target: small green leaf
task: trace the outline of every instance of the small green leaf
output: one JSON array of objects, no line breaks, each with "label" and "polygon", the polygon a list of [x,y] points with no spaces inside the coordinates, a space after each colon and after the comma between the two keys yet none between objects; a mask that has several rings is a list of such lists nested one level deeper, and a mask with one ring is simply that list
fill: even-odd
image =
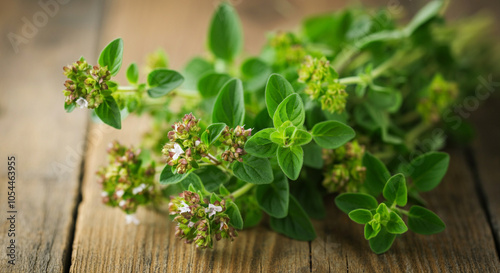
[{"label": "small green leaf", "polygon": [[312,135],[308,132],[304,130],[299,129],[297,130],[296,130],[292,140],[294,145],[302,146],[308,144],[312,139]]},{"label": "small green leaf", "polygon": [[278,74],[272,74],[268,79],[265,91],[265,98],[268,112],[270,117],[273,118],[276,110],[281,102],[290,95],[294,93],[293,87],[285,78]]},{"label": "small green leaf", "polygon": [[268,78],[272,71],[270,65],[258,58],[253,57],[244,61],[244,62],[241,66],[241,71],[244,78],[245,90],[251,91],[255,91],[260,90],[265,86]]},{"label": "small green leaf", "polygon": [[246,182],[254,184],[270,184],[273,180],[273,174],[272,170],[271,165],[268,159],[255,157],[250,155],[245,155],[243,158],[243,162],[236,161],[232,166],[233,174],[238,178]]},{"label": "small green leaf", "polygon": [[202,181],[207,191],[212,192],[218,189],[220,186],[228,181],[230,177],[223,171],[217,167],[215,166],[208,166],[201,168],[194,171],[200,178]]},{"label": "small green leaf", "polygon": [[162,171],[160,175],[160,184],[175,184],[180,182],[186,178],[189,174],[189,172],[187,172],[183,174],[174,174],[172,171],[172,167],[168,165],[166,165]]},{"label": "small green leaf", "polygon": [[442,232],[446,227],[445,223],[433,212],[425,208],[418,206],[411,206],[408,217],[408,226],[412,231],[420,234],[429,235],[437,233]]},{"label": "small green leaf", "polygon": [[379,254],[381,254],[389,250],[393,243],[396,236],[395,234],[388,233],[385,227],[382,227],[377,236],[369,240],[370,247],[374,253]]},{"label": "small green leaf", "polygon": [[407,204],[407,192],[406,181],[404,175],[400,173],[393,176],[388,180],[383,190],[383,195],[385,199],[391,203],[396,203],[398,206],[403,207]]},{"label": "small green leaf", "polygon": [[372,222],[374,223],[369,223],[365,225],[364,230],[364,236],[366,240],[369,240],[377,236],[381,230],[382,227],[380,223],[378,222]]},{"label": "small green leaf", "polygon": [[323,149],[315,143],[313,142],[308,143],[310,144],[305,145],[302,147],[304,151],[304,165],[305,165],[312,168],[318,169],[322,169],[324,164],[324,161],[322,155],[322,151]]},{"label": "small green leaf", "polygon": [[407,35],[411,35],[417,29],[421,26],[429,21],[438,15],[440,11],[443,6],[444,1],[440,0],[434,0],[436,1],[431,1],[418,12],[408,24],[404,30],[405,31]]},{"label": "small green leaf", "polygon": [[429,191],[433,189],[438,186],[447,171],[449,163],[449,156],[447,153],[439,152],[430,152],[418,157],[411,162],[411,166],[413,170],[410,175],[415,186],[419,191]]},{"label": "small green leaf", "polygon": [[214,65],[206,59],[199,57],[193,57],[187,64],[184,68],[182,73],[185,77],[185,81],[183,84],[184,88],[193,90],[197,89],[199,80],[206,75],[214,72]]},{"label": "small green leaf", "polygon": [[387,231],[392,234],[401,234],[405,233],[408,229],[406,225],[399,215],[393,211],[390,214],[390,218],[386,226]]},{"label": "small green leaf", "polygon": [[244,223],[243,225],[243,220],[238,207],[234,202],[229,200],[226,204],[226,214],[228,214],[230,221],[229,219],[229,224],[235,228],[238,229],[243,229]]},{"label": "small green leaf", "polygon": [[231,193],[222,183],[219,188],[219,191],[220,195],[226,197],[224,196],[229,196]]},{"label": "small green leaf", "polygon": [[227,74],[217,73],[209,73],[201,78],[198,83],[198,89],[201,95],[205,98],[209,98],[217,96],[222,87],[232,78]]},{"label": "small green leaf", "polygon": [[274,179],[273,183],[265,185],[259,185],[256,190],[256,197],[260,207],[267,213],[271,216],[277,218],[282,218],[286,217],[288,213],[289,199],[289,190],[288,179],[280,172],[274,173]]},{"label": "small green leaf", "polygon": [[370,221],[371,221],[373,216],[370,210],[362,209],[355,209],[357,210],[352,210],[348,215],[350,219],[359,224],[366,224]]},{"label": "small green leaf", "polygon": [[210,125],[209,125],[206,130],[202,135],[201,139],[205,144],[210,145],[217,141],[220,136],[222,132],[226,127],[226,124],[222,123],[214,123]]},{"label": "small green leaf", "polygon": [[216,193],[212,192],[210,196],[210,203],[214,204],[216,202],[221,202],[222,200]]},{"label": "small green leaf", "polygon": [[121,116],[119,108],[115,100],[112,96],[105,96],[102,103],[95,109],[95,113],[104,123],[117,129],[121,129]]},{"label": "small green leaf", "polygon": [[350,127],[340,122],[334,121],[327,121],[316,124],[312,130],[312,135],[316,143],[320,146],[327,149],[335,149],[343,145],[350,140],[354,138],[355,134],[354,130]]},{"label": "small green leaf", "polygon": [[65,101],[64,106],[64,108],[67,113],[71,113],[75,108],[76,107],[76,103],[74,102],[73,102],[69,104],[68,105]]},{"label": "small green leaf", "polygon": [[[204,194],[208,194],[199,176],[194,173],[189,173],[185,178],[180,181],[180,183],[179,183],[184,190],[188,190],[188,189],[191,185],[193,189],[194,187],[195,192],[199,191],[203,193]],[[169,169],[172,167],[168,166],[167,164],[167,167],[171,167]]]},{"label": "small green leaf", "polygon": [[292,196],[290,196],[288,214],[285,218],[280,219],[272,217],[270,219],[270,225],[273,230],[284,235],[289,237],[293,239],[304,241],[313,241],[316,237],[316,233],[312,224],[306,213],[295,198]]},{"label": "small green leaf", "polygon": [[139,76],[139,71],[138,67],[136,63],[131,63],[127,69],[126,74],[126,75],[128,82],[132,84],[137,84]]},{"label": "small green leaf", "polygon": [[385,165],[378,159],[368,152],[366,152],[363,158],[363,164],[366,168],[366,179],[364,184],[369,191],[374,195],[380,194],[383,190],[387,180],[390,178],[390,174]]},{"label": "small green leaf", "polygon": [[291,94],[282,101],[278,106],[275,112],[273,117],[273,121],[275,128],[277,128],[287,121],[291,121],[292,125],[299,127],[303,125],[305,120],[305,113],[304,106],[302,100],[298,94]]},{"label": "small green leaf", "polygon": [[365,209],[370,210],[378,208],[378,202],[373,196],[361,193],[344,193],[339,195],[335,199],[335,203],[340,210],[347,214],[356,209]]},{"label": "small green leaf", "polygon": [[243,38],[241,24],[237,14],[231,5],[226,3],[221,3],[212,18],[208,38],[208,44],[210,49],[215,56],[226,61],[232,61],[242,49],[243,43]]},{"label": "small green leaf", "polygon": [[162,68],[156,69],[150,72],[147,79],[149,87],[150,87],[147,91],[149,96],[153,98],[157,98],[163,96],[167,94],[182,84],[184,80],[183,76],[176,71]]},{"label": "small green leaf", "polygon": [[259,206],[254,195],[243,195],[235,200],[235,204],[236,203],[241,213],[244,225],[243,228],[249,228],[258,225],[261,220],[263,215],[262,211]]},{"label": "small green leaf", "polygon": [[114,76],[118,73],[120,69],[122,64],[123,50],[123,40],[120,38],[118,38],[109,43],[102,51],[99,57],[98,62],[101,67],[107,66],[109,71],[112,76]]},{"label": "small green leaf", "polygon": [[243,88],[241,80],[237,79],[230,79],[222,88],[216,100],[213,111],[212,120],[214,123],[219,122],[227,124],[230,128],[234,128],[239,125],[243,125],[245,114],[245,110]]},{"label": "small green leaf", "polygon": [[278,145],[274,143],[270,140],[270,134],[277,130],[273,128],[268,128],[262,130],[258,132],[249,139],[247,141],[245,145],[245,151],[255,156],[260,157],[266,158],[271,157],[276,155],[276,151],[278,147]]},{"label": "small green leaf", "polygon": [[303,163],[303,151],[302,147],[298,146],[291,146],[289,147],[278,147],[277,152],[277,156],[279,165],[283,171],[286,175],[288,177],[292,180],[296,180],[299,176]]}]

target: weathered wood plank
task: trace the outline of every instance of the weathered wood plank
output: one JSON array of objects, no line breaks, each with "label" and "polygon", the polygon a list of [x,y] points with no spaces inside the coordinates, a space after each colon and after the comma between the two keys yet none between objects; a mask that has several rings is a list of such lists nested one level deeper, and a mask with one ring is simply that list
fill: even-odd
[{"label": "weathered wood plank", "polygon": [[[480,193],[488,212],[491,225],[492,226],[496,241],[497,252],[500,251],[500,198],[500,185],[499,183],[500,173],[500,116],[498,110],[500,106],[500,98],[497,96],[488,99],[477,111],[472,113],[471,119],[477,130],[476,138],[472,146],[474,159],[480,185],[479,186]],[[497,79],[493,76],[492,80],[497,82],[495,86],[490,86],[494,92],[499,88]]]},{"label": "weathered wood plank", "polygon": [[331,199],[328,206],[330,210],[325,223],[317,224],[317,228],[322,234],[319,238],[312,242],[312,249],[313,259],[312,264],[314,272],[335,272],[348,270],[352,272],[370,271],[377,272],[498,272],[500,265],[495,249],[493,238],[485,213],[481,207],[475,191],[474,181],[464,156],[460,150],[450,150],[451,163],[448,173],[439,187],[433,191],[423,195],[428,202],[429,207],[440,216],[447,225],[446,230],[442,233],[430,236],[419,235],[409,232],[397,239],[392,247],[387,253],[380,255],[373,254],[369,248],[368,242],[363,238],[363,227],[351,221],[346,215],[336,208]]},{"label": "weathered wood plank", "polygon": [[[0,48],[2,54],[0,66],[1,81],[0,122],[2,144],[0,148],[1,163],[0,174],[0,214],[2,218],[0,228],[0,244],[2,249],[0,257],[0,272],[62,272],[69,268],[69,260],[74,224],[74,216],[79,194],[79,175],[85,141],[87,117],[83,111],[76,111],[71,115],[64,113],[62,92],[64,79],[62,72],[62,65],[75,61],[75,52],[94,58],[97,38],[97,27],[101,6],[98,1],[72,2],[65,5],[58,4],[58,10],[53,6],[53,18],[36,1],[9,1],[2,4],[1,18],[2,26],[0,34],[2,41]],[[15,155],[17,168],[15,236],[17,256],[15,267],[7,264],[8,258],[6,254],[8,243],[12,237],[8,237],[7,232],[10,228],[7,211],[7,155]],[[33,17],[37,14],[38,20],[47,19],[43,25],[40,20],[35,26],[38,33],[24,37],[28,42],[19,45],[19,52],[15,52],[7,37],[8,32],[23,36],[23,16],[33,23]]]}]

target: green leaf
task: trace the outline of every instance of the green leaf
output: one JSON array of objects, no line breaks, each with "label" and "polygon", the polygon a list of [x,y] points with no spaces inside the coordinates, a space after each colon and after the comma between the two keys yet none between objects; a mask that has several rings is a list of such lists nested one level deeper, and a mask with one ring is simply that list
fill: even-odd
[{"label": "green leaf", "polygon": [[354,210],[359,209],[365,209],[370,210],[378,208],[378,203],[376,199],[372,196],[367,194],[359,193],[344,193],[339,195],[335,199],[335,203],[340,210],[347,214]]},{"label": "green leaf", "polygon": [[268,159],[255,157],[250,155],[245,155],[243,158],[243,162],[236,161],[232,166],[233,174],[238,178],[246,182],[254,184],[268,184],[272,182],[274,178],[272,170],[271,165]]},{"label": "green leaf", "polygon": [[407,193],[406,180],[403,174],[400,173],[393,176],[388,180],[383,190],[383,195],[385,199],[391,203],[396,203],[398,206],[403,207],[407,204]]},{"label": "green leaf", "polygon": [[220,136],[222,132],[226,127],[226,124],[222,123],[214,123],[210,125],[209,125],[206,130],[202,135],[201,139],[205,144],[210,145],[217,141]]},{"label": "green leaf", "polygon": [[366,224],[370,221],[371,221],[373,216],[370,210],[362,209],[355,209],[355,210],[350,211],[348,215],[350,219],[359,224]]},{"label": "green leaf", "polygon": [[405,233],[408,229],[406,225],[399,215],[393,211],[391,211],[389,220],[387,223],[386,228],[389,233],[394,234],[401,234]]},{"label": "green leaf", "polygon": [[429,191],[433,189],[438,186],[447,171],[449,163],[449,155],[445,153],[441,152],[430,152],[418,157],[411,162],[411,166],[413,169],[410,174],[410,175],[415,186],[419,191]]},{"label": "green leaf", "polygon": [[216,73],[209,73],[201,78],[198,83],[198,89],[201,95],[205,98],[209,98],[217,96],[219,92],[224,85],[224,84],[228,82],[231,78],[228,74]]},{"label": "green leaf", "polygon": [[254,195],[243,195],[234,201],[237,205],[239,209],[243,219],[244,225],[243,229],[256,226],[261,220],[263,215],[262,211],[259,206]]},{"label": "green leaf", "polygon": [[313,175],[309,173],[308,174],[307,180],[303,179],[299,179],[299,180],[290,185],[290,192],[299,202],[308,215],[312,218],[321,220],[325,218],[326,212],[323,200],[322,192],[318,188],[316,184],[312,180]]},{"label": "green leaf", "polygon": [[186,178],[189,174],[188,172],[187,172],[183,174],[174,174],[172,171],[172,167],[168,165],[166,165],[162,171],[160,175],[160,184],[175,184],[180,182]]},{"label": "green leaf", "polygon": [[265,185],[259,185],[256,190],[256,196],[259,206],[267,213],[271,216],[277,218],[282,218],[286,217],[288,213],[289,199],[289,190],[288,179],[280,172],[274,173],[274,179],[273,183]]},{"label": "green leaf", "polygon": [[[208,194],[199,176],[194,173],[188,173],[188,175],[183,179],[179,183],[184,190],[188,190],[188,189],[191,185],[195,190],[195,192],[199,191],[203,193],[204,194]],[[170,170],[172,168],[171,167],[167,165],[166,168],[169,167]],[[162,172],[165,171],[165,167]]]},{"label": "green leaf", "polygon": [[103,102],[94,110],[96,114],[104,123],[117,129],[121,129],[121,116],[119,108],[115,100],[112,96],[104,96]]},{"label": "green leaf", "polygon": [[275,112],[281,102],[290,95],[294,93],[293,87],[285,78],[278,74],[272,74],[268,79],[265,91],[265,98],[268,112],[270,117],[273,118]]},{"label": "green leaf", "polygon": [[273,117],[273,121],[275,128],[280,127],[284,122],[289,121],[295,126],[299,127],[303,125],[305,120],[305,113],[304,106],[302,100],[298,94],[291,94],[282,101],[278,106],[275,112]]},{"label": "green leaf", "polygon": [[277,152],[278,163],[281,168],[286,175],[288,177],[292,180],[296,180],[299,176],[303,163],[303,151],[302,147],[298,146],[292,146],[288,147],[278,147]]},{"label": "green leaf", "polygon": [[366,224],[364,228],[364,236],[366,240],[369,240],[377,236],[381,230],[382,227],[380,223],[378,222],[374,222],[372,223]]},{"label": "green leaf", "polygon": [[327,121],[316,124],[313,128],[312,133],[313,138],[318,145],[324,148],[329,149],[335,149],[343,145],[350,140],[354,138],[355,134],[354,130],[350,127],[340,122],[334,121]]},{"label": "green leaf", "polygon": [[203,183],[207,191],[212,192],[218,189],[220,186],[228,181],[230,177],[223,171],[217,167],[210,165],[212,166],[208,166],[195,170],[194,172],[199,176]]},{"label": "green leaf", "polygon": [[393,243],[396,236],[395,234],[388,233],[385,227],[382,227],[377,236],[369,240],[369,245],[373,252],[377,254],[381,254],[389,250]]},{"label": "green leaf", "polygon": [[65,101],[64,106],[64,108],[67,113],[71,113],[75,108],[76,107],[76,103],[74,102],[73,102],[69,104],[68,105]]},{"label": "green leaf", "polygon": [[248,58],[241,66],[241,71],[244,77],[245,81],[244,80],[245,86],[245,90],[254,91],[261,90],[265,85],[270,73],[272,72],[271,67],[266,63],[258,58]]},{"label": "green leaf", "polygon": [[118,38],[109,43],[102,51],[99,57],[98,62],[101,67],[107,66],[109,71],[112,76],[114,76],[118,73],[120,69],[122,64],[123,50],[123,40],[120,38]]},{"label": "green leaf", "polygon": [[270,140],[270,134],[276,131],[274,128],[268,128],[262,130],[258,132],[249,139],[247,141],[245,145],[245,151],[257,157],[261,157],[266,158],[271,157],[276,155],[276,151],[278,146]]},{"label": "green leaf", "polygon": [[241,24],[237,14],[233,8],[228,3],[221,3],[213,16],[209,30],[208,41],[209,48],[215,56],[226,61],[232,61],[241,50],[243,45],[243,38]]},{"label": "green leaf", "polygon": [[411,206],[408,217],[408,226],[412,231],[420,234],[429,235],[437,233],[442,232],[446,227],[445,223],[433,212],[425,208],[418,206]]},{"label": "green leaf", "polygon": [[221,202],[222,200],[216,193],[212,192],[210,196],[210,203]]},{"label": "green leaf", "polygon": [[181,85],[184,81],[183,76],[176,71],[163,68],[153,70],[149,73],[147,81],[150,88],[147,91],[149,96],[153,98],[157,98],[165,95]]},{"label": "green leaf", "polygon": [[323,149],[315,143],[313,142],[308,143],[310,144],[305,145],[302,147],[304,151],[304,165],[313,168],[318,169],[322,169],[324,164],[324,161],[322,155],[322,151]]},{"label": "green leaf", "polygon": [[228,200],[226,204],[226,211],[225,211],[228,215],[230,219],[229,222],[230,225],[237,229],[243,229],[244,223],[243,225],[243,220],[238,207],[233,201]]},{"label": "green leaf", "polygon": [[270,219],[270,225],[273,230],[284,235],[289,237],[293,239],[304,241],[313,241],[316,237],[316,233],[312,224],[306,213],[295,198],[292,196],[290,196],[288,214],[285,218],[280,218],[280,219],[272,217]]},{"label": "green leaf", "polygon": [[132,84],[137,84],[139,76],[139,71],[138,67],[136,63],[131,63],[127,69],[126,74],[126,75],[128,82]]},{"label": "green leaf", "polygon": [[214,65],[210,62],[200,57],[193,57],[187,64],[183,70],[183,74],[185,77],[185,81],[182,86],[187,89],[193,90],[197,89],[199,80],[206,75],[214,72]]},{"label": "green leaf", "polygon": [[304,130],[299,129],[297,130],[296,130],[292,140],[293,141],[293,145],[302,146],[308,144],[312,139],[312,135],[308,132]]},{"label": "green leaf", "polygon": [[383,190],[387,180],[391,177],[389,172],[384,164],[378,159],[370,153],[366,152],[363,158],[363,164],[366,168],[366,178],[364,184],[369,191],[374,195],[380,194]]},{"label": "green leaf", "polygon": [[440,11],[443,6],[444,1],[440,0],[436,0],[430,2],[419,11],[408,24],[404,30],[405,31],[407,35],[411,35],[417,29],[421,26],[429,21],[438,15]]},{"label": "green leaf", "polygon": [[245,110],[243,89],[241,81],[238,79],[232,79],[225,84],[220,91],[215,103],[212,118],[213,123],[219,122],[227,124],[230,128],[234,128],[239,125],[243,125],[245,114]]}]

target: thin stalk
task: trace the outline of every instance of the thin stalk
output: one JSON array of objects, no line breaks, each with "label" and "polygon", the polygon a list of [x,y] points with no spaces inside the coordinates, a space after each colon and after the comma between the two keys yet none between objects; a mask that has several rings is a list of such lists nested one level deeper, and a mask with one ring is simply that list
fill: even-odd
[{"label": "thin stalk", "polygon": [[235,191],[230,195],[235,199],[241,196],[247,192],[255,186],[255,184],[247,183],[247,184]]}]

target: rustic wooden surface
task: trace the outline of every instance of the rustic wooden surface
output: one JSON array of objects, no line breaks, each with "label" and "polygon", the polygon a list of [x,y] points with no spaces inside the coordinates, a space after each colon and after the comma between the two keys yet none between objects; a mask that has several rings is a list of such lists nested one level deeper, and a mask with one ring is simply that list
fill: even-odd
[{"label": "rustic wooden surface", "polygon": [[[362,271],[389,272],[500,272],[498,240],[500,233],[499,139],[500,135],[498,113],[499,99],[489,99],[483,108],[472,114],[471,120],[478,126],[478,137],[470,149],[451,149],[450,171],[438,189],[424,196],[447,224],[446,232],[437,235],[423,236],[408,233],[396,241],[391,251],[383,255],[372,254],[362,235],[362,227],[351,222],[329,200],[327,221],[314,223],[319,236],[312,242],[294,241],[271,231],[266,223],[242,232],[235,243],[218,243],[214,250],[200,251],[185,245],[174,237],[173,226],[165,216],[153,211],[139,210],[140,226],[125,225],[123,213],[100,204],[100,189],[93,174],[105,160],[105,146],[115,138],[127,144],[138,143],[141,135],[148,127],[147,118],[127,118],[121,131],[94,124],[87,125],[86,112],[76,110],[70,115],[63,113],[61,92],[64,78],[60,67],[75,60],[81,54],[94,61],[99,49],[117,36],[125,39],[124,65],[143,59],[146,54],[162,46],[167,51],[173,68],[180,69],[190,56],[204,54],[207,24],[218,1],[187,0],[183,1],[71,1],[61,7],[26,45],[20,45],[20,53],[14,53],[6,35],[10,32],[19,33],[23,25],[22,16],[29,18],[42,9],[35,1],[3,1],[0,11],[0,33],[3,39],[0,45],[0,91],[3,96],[0,102],[1,155],[5,163],[7,155],[16,154],[19,170],[17,190],[18,197],[17,248],[19,256],[15,267],[8,267],[5,252],[8,225],[3,219],[0,226],[0,272],[287,272],[358,272]],[[245,51],[255,55],[263,43],[267,30],[294,29],[303,16],[342,7],[348,1],[304,0],[245,1],[232,0],[242,19],[245,32]],[[453,17],[468,13],[471,3],[456,0],[450,8]],[[6,219],[6,186],[0,186],[0,215]],[[6,185],[6,168],[0,167],[0,184]],[[487,0],[474,5],[473,9],[483,6],[490,7]],[[386,1],[372,1],[370,5],[387,5]],[[411,11],[420,4],[412,2],[407,4]]]}]

